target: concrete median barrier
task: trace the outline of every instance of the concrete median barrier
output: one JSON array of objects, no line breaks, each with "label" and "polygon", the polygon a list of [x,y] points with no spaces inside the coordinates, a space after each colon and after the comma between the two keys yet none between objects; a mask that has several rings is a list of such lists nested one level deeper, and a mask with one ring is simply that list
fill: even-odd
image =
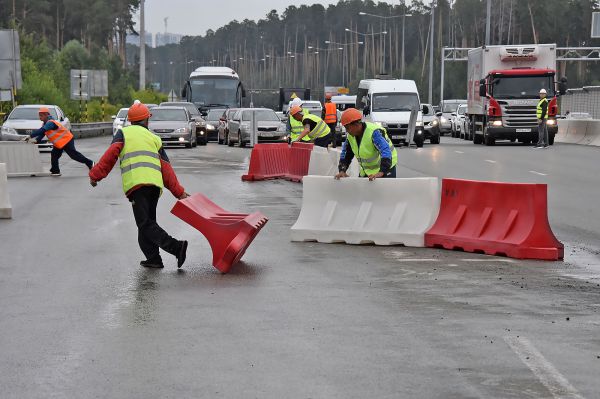
[{"label": "concrete median barrier", "polygon": [[534,184],[487,182],[455,179],[443,179],[441,203],[439,215],[435,223],[425,235],[425,242],[427,247],[461,250],[492,255],[501,255],[521,259],[559,260],[563,258],[564,248],[554,235],[548,222],[547,209],[547,186],[543,184]]},{"label": "concrete median barrier", "polygon": [[51,173],[43,171],[43,168],[40,154],[36,145],[29,144],[24,142],[0,142],[0,163],[5,163],[7,168],[7,173],[8,177],[30,176],[47,176]]},{"label": "concrete median barrier", "polygon": [[390,245],[402,245],[414,247],[423,247],[425,233],[435,221],[438,214],[440,201],[440,186],[437,178],[379,179],[372,182],[365,178],[347,178],[337,181],[329,176],[308,176],[303,179],[303,198],[301,211],[297,221],[291,229],[291,241],[315,241],[325,243],[334,243]]},{"label": "concrete median barrier", "polygon": [[7,171],[6,164],[0,162],[0,219],[12,219],[12,208],[9,197],[7,175]]},{"label": "concrete median barrier", "polygon": [[555,137],[555,142],[585,145],[600,146],[600,120],[592,119],[562,119],[558,121],[558,133]]},{"label": "concrete median barrier", "polygon": [[[308,172],[308,175],[323,176],[334,176],[338,171],[339,160],[341,152],[341,150],[339,149],[316,147],[312,150]],[[348,169],[347,173],[351,176],[358,177],[359,173],[358,165],[355,158]]]}]

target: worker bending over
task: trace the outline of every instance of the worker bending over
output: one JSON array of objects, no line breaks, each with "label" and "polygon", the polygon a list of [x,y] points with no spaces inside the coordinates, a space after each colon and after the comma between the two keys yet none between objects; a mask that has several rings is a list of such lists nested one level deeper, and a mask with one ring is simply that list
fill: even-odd
[{"label": "worker bending over", "polygon": [[317,146],[324,147],[326,148],[331,143],[332,135],[330,129],[322,119],[309,113],[305,114],[304,115],[302,107],[295,105],[290,110],[290,116],[296,120],[301,122],[305,129],[300,134],[295,141],[303,141],[304,137],[309,137],[312,142]]}]

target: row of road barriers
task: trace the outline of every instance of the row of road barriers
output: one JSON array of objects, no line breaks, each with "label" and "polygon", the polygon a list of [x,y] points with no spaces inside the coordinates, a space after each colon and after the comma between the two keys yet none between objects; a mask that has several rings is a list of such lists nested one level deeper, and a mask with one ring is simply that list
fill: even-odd
[{"label": "row of road barriers", "polygon": [[0,162],[0,219],[8,219],[12,218],[12,207],[10,201],[8,189],[7,172],[6,164]]},{"label": "row of road barriers", "polygon": [[558,133],[555,137],[556,142],[576,144],[585,145],[600,146],[600,120],[596,119],[560,119],[558,122]]}]

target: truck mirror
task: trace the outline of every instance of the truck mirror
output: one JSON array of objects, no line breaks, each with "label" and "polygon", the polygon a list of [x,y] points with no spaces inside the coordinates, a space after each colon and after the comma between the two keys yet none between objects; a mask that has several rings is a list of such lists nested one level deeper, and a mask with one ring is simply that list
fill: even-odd
[{"label": "truck mirror", "polygon": [[181,96],[182,98],[186,98],[187,96],[187,87],[189,83],[189,81],[187,81],[184,85],[181,91]]},{"label": "truck mirror", "polygon": [[370,113],[369,107],[365,107],[363,110],[363,115],[366,116]]},{"label": "truck mirror", "polygon": [[560,95],[562,95],[566,94],[567,89],[568,91],[567,79],[566,77],[562,77],[559,82],[558,84],[558,88]]},{"label": "truck mirror", "polygon": [[241,87],[242,91],[242,97],[245,98],[246,96],[246,91],[244,87],[243,86]]},{"label": "truck mirror", "polygon": [[479,96],[481,97],[485,97],[487,96],[487,92],[485,83],[480,83],[479,90]]},{"label": "truck mirror", "polygon": [[440,117],[444,114],[442,112],[438,112],[437,111],[436,116]]}]

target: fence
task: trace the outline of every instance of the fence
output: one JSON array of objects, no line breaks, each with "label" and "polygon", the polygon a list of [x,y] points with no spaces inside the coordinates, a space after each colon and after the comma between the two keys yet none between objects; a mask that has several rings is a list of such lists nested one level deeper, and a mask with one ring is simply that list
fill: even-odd
[{"label": "fence", "polygon": [[560,109],[560,113],[565,116],[567,112],[587,113],[594,119],[600,119],[600,86],[586,86],[582,88],[569,89],[565,95],[560,97],[561,104]]}]

